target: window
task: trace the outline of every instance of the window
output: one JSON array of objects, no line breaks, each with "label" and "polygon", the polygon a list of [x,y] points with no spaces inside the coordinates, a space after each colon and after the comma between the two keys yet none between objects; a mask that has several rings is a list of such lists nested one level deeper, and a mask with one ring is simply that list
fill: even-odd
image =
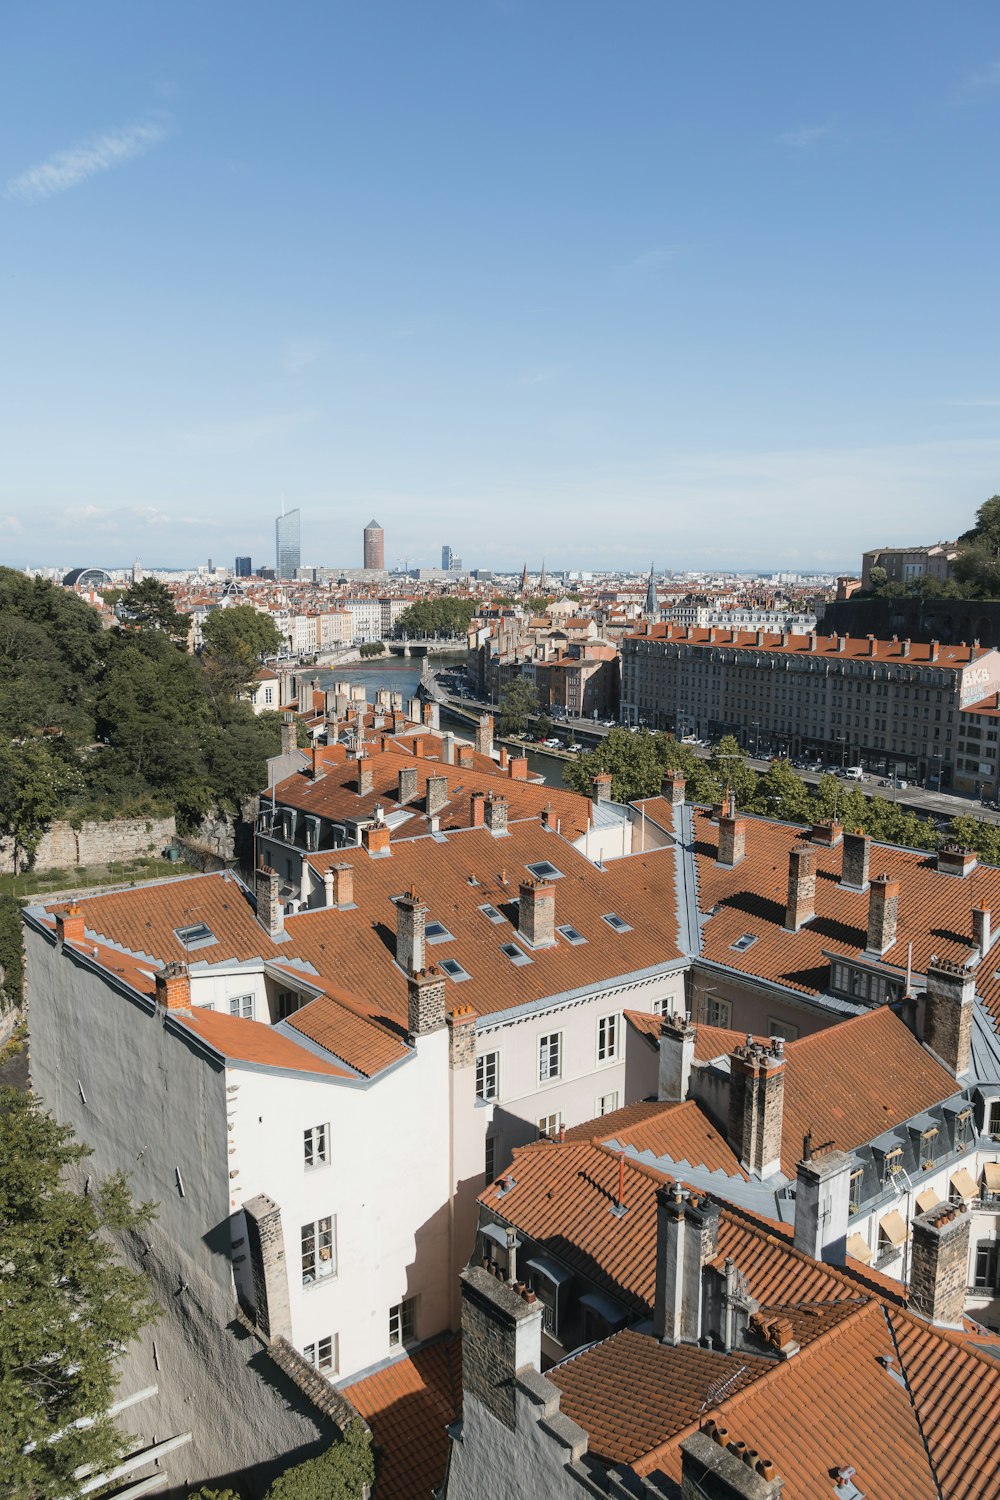
[{"label": "window", "polygon": [[971,1136],[971,1119],[972,1113],[971,1109],[965,1109],[955,1117],[954,1139],[955,1149],[960,1151],[968,1146]]},{"label": "window", "polygon": [[496,1050],[479,1056],[476,1063],[476,1093],[478,1098],[485,1100],[495,1100],[499,1094],[499,1054]]},{"label": "window", "polygon": [[864,1174],[863,1169],[857,1169],[850,1174],[849,1214],[855,1214],[860,1212]]},{"label": "window", "polygon": [[573,945],[580,945],[586,943],[587,940],[572,926],[565,925],[557,928],[557,931],[564,937],[566,941]]},{"label": "window", "polygon": [[304,1358],[315,1368],[324,1373],[335,1373],[337,1368],[337,1335],[329,1335],[320,1339],[317,1343],[306,1345],[303,1350]]},{"label": "window", "polygon": [[500,924],[504,922],[505,918],[495,907],[490,904],[484,904],[479,908],[489,921],[494,924]]},{"label": "window", "polygon": [[496,1174],[497,1137],[487,1136],[485,1143],[485,1180],[488,1187],[495,1180]]},{"label": "window", "polygon": [[598,1025],[598,1063],[615,1059],[618,1054],[619,1018],[617,1014],[599,1018]]},{"label": "window", "polygon": [[557,1032],[543,1036],[539,1040],[539,1065],[538,1074],[540,1083],[559,1078],[561,1071],[561,1033]]},{"label": "window", "polygon": [[389,1309],[389,1347],[399,1347],[413,1342],[415,1335],[415,1298],[407,1298]]},{"label": "window", "polygon": [[902,1147],[897,1147],[887,1152],[884,1159],[883,1182],[888,1183],[893,1175],[903,1170],[902,1155]]},{"label": "window", "polygon": [[253,1019],[253,994],[229,997],[229,1015],[247,1019]]},{"label": "window", "polygon": [[731,1024],[732,1008],[731,1003],[714,996],[707,996],[705,1000],[705,1023],[711,1026],[729,1028]]},{"label": "window", "polygon": [[623,919],[615,913],[603,914],[603,920],[615,931],[621,934],[632,930],[630,925]]},{"label": "window", "polygon": [[329,1159],[329,1127],[326,1123],[305,1129],[304,1134],[304,1165],[308,1169],[327,1164]]},{"label": "window", "polygon": [[525,866],[535,879],[544,880],[551,880],[562,878],[562,872],[549,861],[541,861]]},{"label": "window", "polygon": [[433,921],[425,925],[425,938],[428,943],[440,943],[454,940],[453,936],[441,922]]},{"label": "window", "polygon": [[538,1123],[538,1134],[540,1139],[556,1139],[563,1127],[563,1117],[562,1112],[558,1111],[539,1118]]},{"label": "window", "polygon": [[505,954],[512,963],[517,966],[524,966],[532,961],[529,955],[527,954],[514,943],[506,943],[501,945],[501,952]]},{"label": "window", "polygon": [[974,1285],[977,1290],[995,1291],[998,1280],[998,1261],[1000,1261],[1000,1246],[996,1243],[982,1242],[976,1246]]},{"label": "window", "polygon": [[987,1121],[987,1133],[994,1138],[1000,1138],[1000,1099],[994,1099],[989,1101]]},{"label": "window", "polygon": [[439,966],[448,977],[457,982],[461,982],[467,980],[471,977],[458,961],[454,959],[445,959],[440,962]]},{"label": "window", "polygon": [[746,952],[757,940],[757,934],[745,933],[738,938],[731,946],[732,950],[742,953]]},{"label": "window", "polygon": [[617,1090],[602,1096],[597,1099],[597,1116],[603,1116],[612,1113],[618,1109],[619,1105],[619,1094]]},{"label": "window", "polygon": [[320,1279],[336,1274],[336,1252],[334,1220],[331,1215],[301,1227],[302,1285],[309,1285]]},{"label": "window", "polygon": [[189,951],[196,948],[206,946],[216,942],[215,935],[206,924],[202,922],[175,930],[175,934],[183,946]]},{"label": "window", "polygon": [[780,1038],[785,1041],[793,1041],[797,1039],[799,1034],[799,1028],[792,1023],[774,1018],[768,1018],[769,1036]]},{"label": "window", "polygon": [[932,1127],[920,1132],[920,1162],[923,1171],[933,1167],[935,1160],[938,1131],[936,1127]]},{"label": "window", "polygon": [[289,990],[280,990],[277,994],[277,1017],[279,1021],[286,1018],[298,1009],[300,998],[297,993]]}]

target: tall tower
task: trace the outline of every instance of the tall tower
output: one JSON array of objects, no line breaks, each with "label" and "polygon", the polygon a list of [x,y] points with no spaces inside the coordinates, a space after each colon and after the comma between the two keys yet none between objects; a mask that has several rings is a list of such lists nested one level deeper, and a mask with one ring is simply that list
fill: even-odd
[{"label": "tall tower", "polygon": [[654,566],[651,561],[646,594],[645,613],[651,620],[655,620],[659,612],[659,606],[656,585],[654,579]]},{"label": "tall tower", "polygon": [[548,585],[546,574],[545,563],[543,558],[538,587],[539,594],[543,596],[547,593]]},{"label": "tall tower", "polygon": [[522,572],[520,584],[520,595],[526,598],[529,588],[529,578],[526,560]]},{"label": "tall tower", "polygon": [[279,579],[294,579],[301,564],[300,539],[300,512],[298,508],[286,513],[283,506],[282,514],[276,518],[276,574]]},{"label": "tall tower", "polygon": [[384,530],[376,520],[372,519],[364,529],[364,570],[384,570]]}]

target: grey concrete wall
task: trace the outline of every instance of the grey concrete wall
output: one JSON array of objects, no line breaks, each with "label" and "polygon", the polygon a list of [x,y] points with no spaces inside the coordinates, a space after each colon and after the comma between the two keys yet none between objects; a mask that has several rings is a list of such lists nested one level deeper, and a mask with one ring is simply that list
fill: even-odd
[{"label": "grey concrete wall", "polygon": [[[172,842],[177,831],[173,816],[166,818],[125,818],[101,822],[85,821],[77,831],[66,821],[55,821],[41,840],[33,864],[35,870],[70,869],[79,866],[106,864],[150,853],[156,854]],[[13,846],[9,840],[0,840],[0,870],[13,870]],[[26,863],[22,856],[20,864],[23,869]]]}]

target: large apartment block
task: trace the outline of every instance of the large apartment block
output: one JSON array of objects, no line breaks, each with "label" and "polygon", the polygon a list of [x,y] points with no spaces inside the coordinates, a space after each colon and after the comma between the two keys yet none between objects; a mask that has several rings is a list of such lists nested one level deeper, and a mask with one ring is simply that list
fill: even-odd
[{"label": "large apartment block", "polygon": [[[968,727],[1000,690],[1000,652],[977,646],[844,637],[652,625],[622,641],[623,718],[682,735],[715,736],[732,732],[751,750],[766,746],[783,755],[810,753],[833,765],[860,764],[873,771],[892,771],[910,780],[939,779],[941,784],[972,790],[984,781],[979,766],[997,758],[964,752]],[[996,726],[976,723],[984,747],[996,741]]]}]

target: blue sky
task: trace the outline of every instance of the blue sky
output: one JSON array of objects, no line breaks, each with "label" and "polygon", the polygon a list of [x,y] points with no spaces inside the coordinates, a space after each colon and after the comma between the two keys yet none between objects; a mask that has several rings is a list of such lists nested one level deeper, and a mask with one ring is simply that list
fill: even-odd
[{"label": "blue sky", "polygon": [[15,564],[184,564],[246,552],[270,562],[279,497],[302,508],[303,562],[360,565],[362,527],[374,513],[387,529],[387,562],[437,562],[442,541],[481,566],[635,566],[856,567],[863,546],[954,536],[1000,485],[1000,166],[1000,9],[993,3],[683,4],[668,0],[334,0],[285,4],[7,0],[0,23],[0,381],[0,559]]}]

